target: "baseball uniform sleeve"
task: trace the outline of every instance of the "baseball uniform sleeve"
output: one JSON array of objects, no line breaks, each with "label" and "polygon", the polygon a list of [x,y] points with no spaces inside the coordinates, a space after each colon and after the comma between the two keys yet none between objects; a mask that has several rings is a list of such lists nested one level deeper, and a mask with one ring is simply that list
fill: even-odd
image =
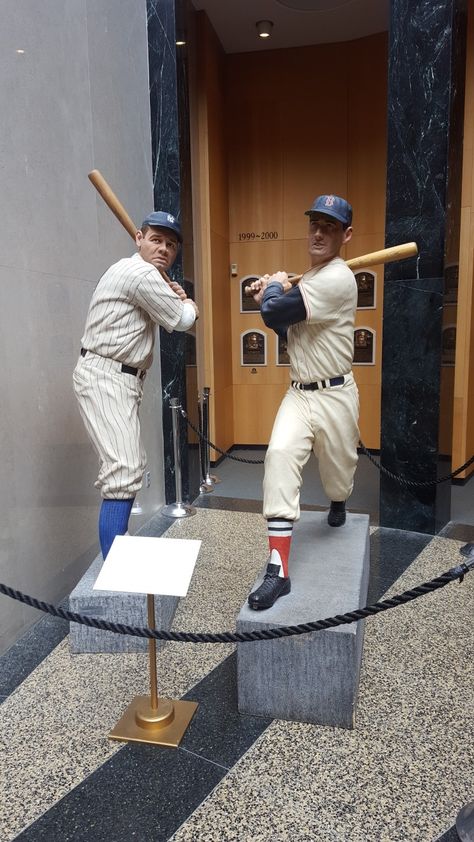
[{"label": "baseball uniform sleeve", "polygon": [[147,313],[154,322],[169,332],[173,331],[179,323],[183,313],[183,302],[164,280],[158,270],[153,270],[144,275],[136,287],[134,294],[134,302]]},{"label": "baseball uniform sleeve", "polygon": [[306,320],[306,309],[299,289],[296,285],[289,292],[284,293],[282,284],[276,281],[271,283],[266,287],[261,304],[261,314],[265,325],[281,335],[284,335],[289,325]]},{"label": "baseball uniform sleeve", "polygon": [[189,330],[190,327],[192,327],[196,320],[196,312],[193,305],[190,302],[185,300],[183,303],[183,311],[179,322],[175,326],[174,330],[183,332]]}]

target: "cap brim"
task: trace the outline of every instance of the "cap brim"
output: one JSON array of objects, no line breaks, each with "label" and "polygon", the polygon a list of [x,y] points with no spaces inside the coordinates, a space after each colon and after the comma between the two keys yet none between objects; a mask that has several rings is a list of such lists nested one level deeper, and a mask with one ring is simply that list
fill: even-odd
[{"label": "cap brim", "polygon": [[182,235],[172,228],[162,223],[148,222],[146,220],[141,224],[152,228],[156,228],[168,231],[175,235],[181,245],[183,241],[182,239]]},{"label": "cap brim", "polygon": [[341,222],[341,224],[349,226],[352,222],[348,222],[343,218],[339,215],[335,213],[329,213],[325,211],[315,210],[311,209],[307,211],[306,210],[305,215],[311,216],[312,215],[316,215],[324,217],[328,217],[330,219],[335,219]]}]

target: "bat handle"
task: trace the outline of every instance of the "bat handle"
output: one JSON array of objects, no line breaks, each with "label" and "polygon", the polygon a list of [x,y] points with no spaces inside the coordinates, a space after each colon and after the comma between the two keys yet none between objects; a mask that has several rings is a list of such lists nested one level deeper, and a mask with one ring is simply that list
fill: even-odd
[{"label": "bat handle", "polygon": [[[288,279],[292,286],[296,285],[301,279],[303,276],[303,274],[299,274],[288,278]],[[254,295],[256,291],[252,290],[250,286],[246,286],[245,288],[244,286],[244,293],[246,296],[250,296]]]}]

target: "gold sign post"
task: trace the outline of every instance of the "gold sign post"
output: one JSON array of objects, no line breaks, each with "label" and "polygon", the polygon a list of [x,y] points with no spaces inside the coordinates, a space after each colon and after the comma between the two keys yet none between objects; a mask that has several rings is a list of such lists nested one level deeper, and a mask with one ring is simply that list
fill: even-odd
[{"label": "gold sign post", "polygon": [[[153,637],[148,640],[150,671],[150,696],[137,696],[131,703],[118,723],[109,735],[110,739],[121,741],[128,741],[149,743],[171,747],[178,746],[198,706],[197,702],[165,699],[159,699],[157,689],[156,641]],[[155,606],[153,594],[147,594],[148,624],[150,628],[155,629]]]}]

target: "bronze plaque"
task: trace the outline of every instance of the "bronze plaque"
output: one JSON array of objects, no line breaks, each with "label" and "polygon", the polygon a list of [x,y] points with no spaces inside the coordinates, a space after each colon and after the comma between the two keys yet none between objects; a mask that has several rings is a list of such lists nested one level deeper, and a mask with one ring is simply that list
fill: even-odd
[{"label": "bronze plaque", "polygon": [[366,328],[361,328],[354,331],[354,363],[359,364],[374,364],[374,333],[370,330]]},{"label": "bronze plaque", "polygon": [[241,364],[251,366],[266,365],[266,336],[262,332],[254,330],[242,334],[241,339]]},{"label": "bronze plaque", "polygon": [[365,270],[355,274],[358,292],[357,308],[375,308],[375,300],[376,278],[374,273]]},{"label": "bronze plaque", "polygon": [[253,296],[247,296],[245,293],[245,287],[249,286],[254,281],[259,279],[260,275],[249,275],[242,279],[240,283],[240,296],[241,306],[240,308],[242,313],[249,312],[259,312],[260,306],[254,300]]}]

